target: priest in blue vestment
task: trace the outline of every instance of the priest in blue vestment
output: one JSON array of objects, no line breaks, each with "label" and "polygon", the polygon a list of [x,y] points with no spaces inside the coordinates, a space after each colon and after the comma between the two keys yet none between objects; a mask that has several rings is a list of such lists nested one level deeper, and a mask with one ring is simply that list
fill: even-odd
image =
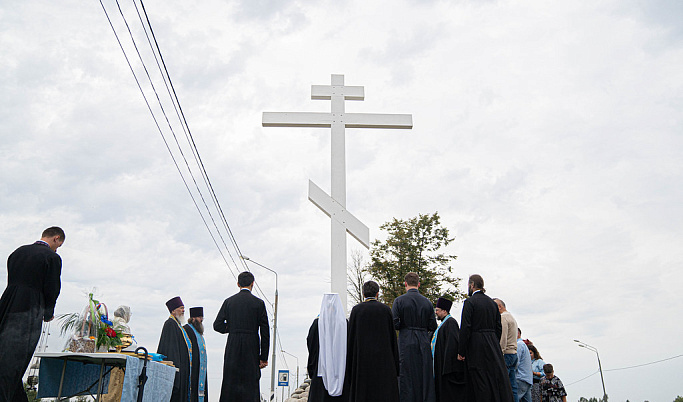
[{"label": "priest in blue vestment", "polygon": [[208,402],[207,368],[207,357],[205,340],[203,336],[204,332],[203,320],[204,316],[203,307],[191,307],[188,322],[183,328],[184,328],[192,344],[192,356],[190,386],[191,390],[190,398],[190,402]]}]

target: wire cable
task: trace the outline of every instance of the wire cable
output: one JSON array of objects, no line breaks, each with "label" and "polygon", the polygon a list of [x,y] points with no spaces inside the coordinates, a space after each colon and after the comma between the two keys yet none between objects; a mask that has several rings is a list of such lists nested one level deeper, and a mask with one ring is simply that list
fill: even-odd
[{"label": "wire cable", "polygon": [[[232,275],[236,279],[234,269],[241,265],[245,270],[250,271],[249,267],[243,259],[238,258],[236,262],[214,218],[194,175],[171,124],[149,72],[135,40],[130,27],[119,2],[116,0],[116,3],[133,45],[157,100],[159,106],[190,176],[220,240],[232,262],[232,266],[228,261],[206,219],[189,185],[167,140],[128,57],[104,4],[100,1],[101,5],[133,76],[165,145],[201,218],[222,258]],[[209,178],[186,119],[155,35],[143,2],[140,2],[147,24],[145,24],[135,1],[133,1],[136,11],[151,50],[169,96],[193,155],[218,214],[232,245],[240,257],[242,254],[226,218]],[[256,290],[267,303],[266,307],[272,317],[274,306],[258,283],[256,283]],[[154,47],[149,36],[150,32],[154,43]]]},{"label": "wire cable", "polygon": [[683,353],[679,355],[675,356],[655,361],[647,363],[637,365],[618,368],[610,369],[606,369],[602,371],[608,372],[624,370],[629,369],[641,367],[650,365],[666,361],[671,360],[678,358],[683,357]]},{"label": "wire cable", "polygon": [[581,379],[568,384],[565,386],[570,386],[577,383],[589,378],[593,376],[594,375],[599,373],[599,370]]},{"label": "wire cable", "polygon": [[[146,25],[143,20],[138,7],[134,0],[133,2],[139,19],[145,33],[146,38],[154,56],[157,66],[164,80],[168,94],[172,101],[175,110],[193,154],[205,184],[210,193],[212,201],[227,232],[231,243],[239,256],[243,255],[242,254],[225,216],[198,150],[171,78],[169,73],[143,2],[144,1],[140,0],[140,4],[145,17]],[[217,232],[233,263],[236,268],[238,264],[235,260],[218,228],[213,220],[213,215],[209,212]],[[257,282],[256,287],[258,291],[266,301],[272,305]],[[250,271],[248,265],[243,259],[238,258],[245,270]],[[209,209],[202,195],[202,199],[208,211]],[[152,46],[152,41],[149,36],[151,34],[154,44]],[[146,31],[149,26],[149,33]],[[201,193],[197,185],[197,190]]]},{"label": "wire cable", "polygon": [[[666,361],[672,360],[678,358],[683,357],[683,353],[678,355],[667,358],[651,362],[630,366],[618,368],[608,369],[604,369],[603,372],[608,372],[625,370],[630,369],[637,368],[654,364],[660,363]],[[594,375],[600,372],[599,370],[585,377],[573,382],[565,385],[568,386],[575,384],[593,376]]]},{"label": "wire cable", "polygon": [[[133,68],[109,15],[102,1],[103,0],[99,0],[106,17],[127,63],[145,103],[152,117],[157,128],[177,170],[195,206],[198,211],[203,222],[210,234],[214,243],[218,249],[225,263],[229,268],[229,264],[209,227],[208,223],[205,218],[191,191],[176,159],[165,137],[157,119],[146,96],[138,78]],[[232,275],[236,279],[235,274],[230,270]]]},{"label": "wire cable", "polygon": [[[192,180],[204,206],[218,234],[235,266],[237,266],[232,255],[227,247],[213,216],[194,176],[192,170],[179,142],[175,132],[169,120],[158,93],[140,52],[127,20],[120,6],[119,0],[116,0],[117,7],[127,29],[132,43],[134,47],[148,79],[150,85],[157,99],[157,101],[178,149]],[[155,58],[156,60],[156,55],[152,49]],[[166,79],[164,79],[164,83],[166,83]]]}]

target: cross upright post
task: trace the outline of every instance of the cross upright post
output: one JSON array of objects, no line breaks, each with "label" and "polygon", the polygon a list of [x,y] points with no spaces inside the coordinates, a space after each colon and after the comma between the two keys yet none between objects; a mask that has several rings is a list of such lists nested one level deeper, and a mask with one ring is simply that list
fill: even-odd
[{"label": "cross upright post", "polygon": [[331,100],[331,113],[303,112],[263,112],[262,124],[265,127],[318,127],[331,129],[331,197],[309,179],[309,200],[331,218],[331,292],[339,294],[345,310],[347,309],[347,254],[346,231],[358,240],[364,247],[369,248],[369,230],[366,226],[346,210],[345,130],[345,128],[379,128],[412,129],[412,114],[381,114],[345,113],[345,100],[364,100],[364,86],[344,86],[344,76],[332,74],[331,85],[311,85],[311,98],[315,100]]}]

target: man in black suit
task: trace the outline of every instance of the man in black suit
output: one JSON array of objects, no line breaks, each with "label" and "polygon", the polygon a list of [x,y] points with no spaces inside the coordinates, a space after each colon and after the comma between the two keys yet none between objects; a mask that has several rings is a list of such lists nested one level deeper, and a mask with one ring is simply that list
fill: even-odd
[{"label": "man in black suit", "polygon": [[239,292],[225,300],[213,324],[214,330],[220,333],[229,333],[225,349],[223,375],[220,402],[236,401],[251,402],[260,402],[259,380],[261,375],[260,369],[266,368],[269,348],[269,327],[268,318],[264,302],[251,294],[255,277],[249,272],[241,272],[238,277]]},{"label": "man in black suit", "polygon": [[468,283],[468,296],[463,305],[458,353],[458,361],[465,361],[467,369],[467,388],[470,400],[475,401],[498,402],[510,402],[514,401],[511,387],[499,341],[502,331],[500,313],[497,305],[490,297],[485,294],[484,281],[480,275],[475,274],[470,276]]},{"label": "man in black suit", "polygon": [[54,314],[54,308],[60,291],[61,257],[55,252],[63,243],[65,239],[64,231],[58,227],[51,227],[42,232],[41,240],[29,245],[21,246],[10,255],[7,262],[8,276],[7,286],[0,300],[0,373],[0,401],[28,401],[23,388],[22,378],[40,338],[42,323],[52,321]]}]

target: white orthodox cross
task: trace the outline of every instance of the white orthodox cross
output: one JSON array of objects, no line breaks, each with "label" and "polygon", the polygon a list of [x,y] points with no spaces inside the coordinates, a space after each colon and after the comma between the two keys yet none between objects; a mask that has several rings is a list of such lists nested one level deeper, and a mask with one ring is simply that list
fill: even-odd
[{"label": "white orthodox cross", "polygon": [[377,128],[412,129],[412,114],[381,114],[345,113],[345,100],[364,100],[364,86],[344,86],[344,75],[331,75],[331,85],[311,85],[311,100],[331,100],[331,113],[307,112],[264,112],[262,122],[263,127],[314,127],[331,128],[331,196],[309,180],[309,200],[331,218],[331,292],[339,294],[345,310],[347,309],[347,270],[346,231],[367,248],[369,248],[369,229],[346,209],[345,135],[345,128]]}]

